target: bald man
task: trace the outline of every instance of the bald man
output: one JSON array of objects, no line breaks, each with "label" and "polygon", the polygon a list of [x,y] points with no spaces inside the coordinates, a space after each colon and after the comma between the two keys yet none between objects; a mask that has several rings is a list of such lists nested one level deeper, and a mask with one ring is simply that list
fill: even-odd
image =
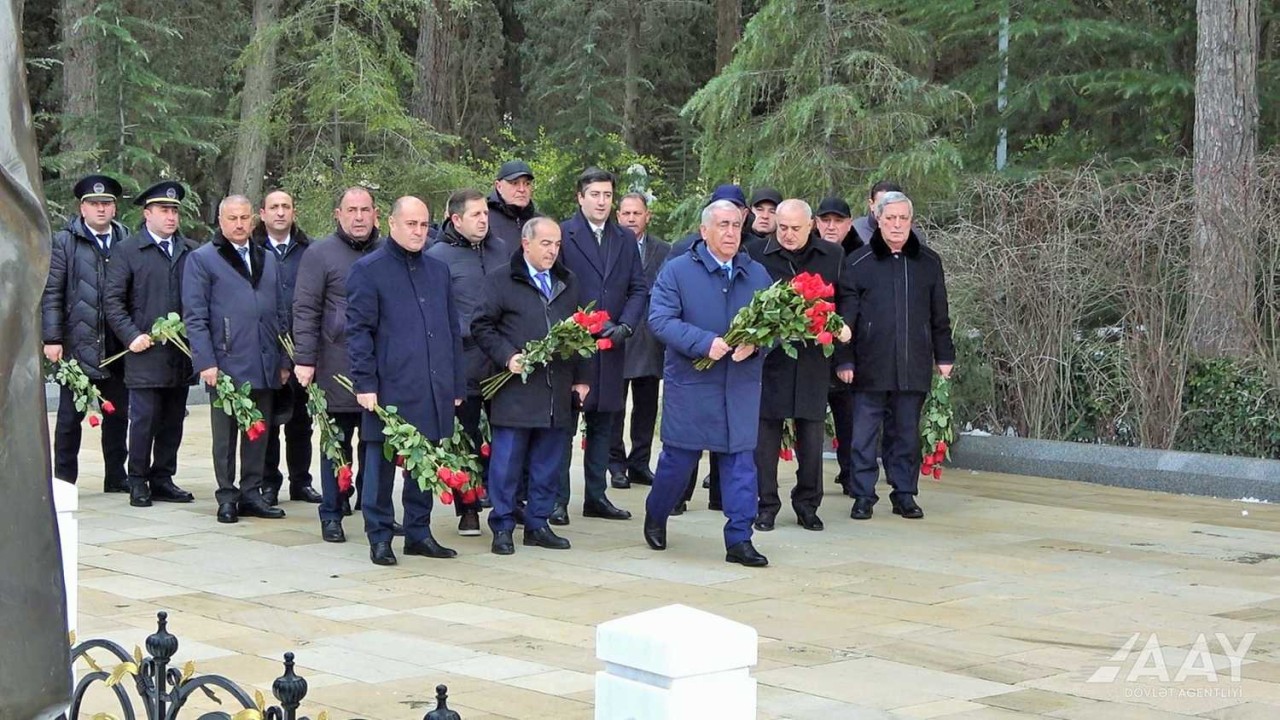
[{"label": "bald man", "polygon": [[[385,459],[382,423],[373,411],[376,406],[395,406],[400,416],[433,443],[453,434],[455,408],[466,396],[466,378],[458,313],[451,295],[448,266],[424,255],[430,216],[426,204],[413,196],[396,199],[389,218],[390,241],[353,264],[347,282],[347,347],[356,400],[363,409],[361,436],[368,439],[364,460],[368,467],[362,509],[373,564],[394,565],[398,561],[391,548],[393,520],[392,493],[396,465]],[[455,557],[456,552],[440,545],[431,535],[430,520],[433,498],[412,480],[403,483],[405,554],[441,558]]]}]

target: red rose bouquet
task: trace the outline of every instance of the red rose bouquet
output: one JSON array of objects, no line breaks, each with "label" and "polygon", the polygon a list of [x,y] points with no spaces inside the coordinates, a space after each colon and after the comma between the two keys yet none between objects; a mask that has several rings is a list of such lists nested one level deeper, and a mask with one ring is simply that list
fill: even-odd
[{"label": "red rose bouquet", "polygon": [[949,447],[954,441],[954,418],[953,409],[950,399],[950,385],[948,380],[935,373],[930,391],[926,398],[921,415],[920,430],[922,459],[921,474],[937,480],[941,479],[943,468],[943,462],[949,458]]},{"label": "red rose bouquet", "polygon": [[102,414],[107,415],[113,414],[116,409],[110,401],[103,400],[101,393],[88,377],[78,361],[68,358],[64,358],[46,368],[46,374],[55,383],[67,388],[71,391],[76,412],[88,413],[88,421],[91,427],[98,427],[101,421],[100,417],[88,411],[96,405]]},{"label": "red rose bouquet", "polygon": [[[609,317],[608,312],[602,310],[592,312],[590,303],[587,308],[578,310],[573,316],[554,324],[544,338],[527,343],[521,351],[523,362],[520,375],[524,382],[535,369],[546,365],[556,358],[565,359],[577,354],[587,358],[596,351],[609,350],[613,344],[607,337],[597,340],[593,336],[601,332]],[[482,394],[485,399],[491,399],[515,374],[507,369],[484,380],[481,385]]]},{"label": "red rose bouquet", "polygon": [[[334,420],[327,412],[327,401],[323,389],[315,382],[310,382],[306,388],[306,410],[319,430],[319,444],[323,455],[331,461],[336,470],[338,490],[345,494],[351,491],[353,478],[351,461],[346,458],[341,445],[342,435]],[[290,336],[284,334],[280,339],[282,346],[291,360],[296,362],[295,355],[296,347]]]},{"label": "red rose bouquet", "polygon": [[[800,273],[788,283],[780,282],[756,293],[749,303],[738,311],[723,338],[727,344],[734,347],[747,344],[763,348],[780,342],[784,351],[790,358],[796,358],[798,353],[791,343],[795,341],[814,341],[823,347],[824,354],[829,357],[834,350],[833,343],[845,330],[844,322],[836,312],[836,305],[829,300],[834,296],[834,288],[816,273]],[[697,359],[693,365],[700,370],[710,369],[716,361],[708,357]]]},{"label": "red rose bouquet", "polygon": [[219,372],[214,388],[215,394],[211,404],[235,419],[239,428],[244,432],[250,442],[256,442],[267,430],[267,425],[262,414],[250,396],[251,386],[246,381],[238,389],[229,375]]}]

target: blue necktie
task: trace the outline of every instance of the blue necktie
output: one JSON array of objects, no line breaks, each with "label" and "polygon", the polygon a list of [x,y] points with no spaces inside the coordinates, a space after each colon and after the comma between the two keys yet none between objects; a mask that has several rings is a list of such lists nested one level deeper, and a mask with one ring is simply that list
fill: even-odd
[{"label": "blue necktie", "polygon": [[161,250],[167,259],[172,257],[170,250],[170,240],[159,240],[158,244]]},{"label": "blue necktie", "polygon": [[536,277],[542,293],[547,299],[551,299],[551,287],[547,273],[545,271],[537,274]]},{"label": "blue necktie", "polygon": [[251,268],[248,254],[249,250],[247,243],[246,245],[237,249],[245,265],[246,269],[252,272],[252,268]]}]

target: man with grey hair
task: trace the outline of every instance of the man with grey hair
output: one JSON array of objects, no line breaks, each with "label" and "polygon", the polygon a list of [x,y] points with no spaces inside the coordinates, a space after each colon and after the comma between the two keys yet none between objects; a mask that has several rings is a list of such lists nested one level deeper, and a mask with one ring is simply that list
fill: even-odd
[{"label": "man with grey hair", "polygon": [[[826,343],[792,342],[795,357],[788,355],[786,347],[776,347],[765,358],[755,462],[758,476],[759,506],[754,526],[757,531],[771,531],[781,507],[778,491],[778,468],[784,423],[791,419],[795,429],[795,453],[798,461],[797,482],[791,493],[791,504],[799,524],[807,530],[820,531],[825,527],[817,514],[822,498],[823,447],[827,399],[832,361],[823,345],[835,343],[837,338],[826,337]],[[774,282],[789,282],[800,273],[817,274],[834,287],[838,285],[844,254],[840,246],[813,237],[813,218],[810,206],[801,199],[787,199],[777,206],[775,235],[753,250],[752,256],[765,267]],[[848,361],[846,343],[851,337],[846,327],[839,337],[840,361]]]},{"label": "man with grey hair", "polygon": [[[290,377],[290,364],[277,339],[288,325],[282,287],[278,281],[277,258],[261,245],[250,242],[254,214],[252,203],[244,196],[232,195],[220,201],[218,213],[219,229],[210,243],[194,251],[185,267],[182,294],[183,319],[192,353],[192,363],[211,396],[220,376],[228,376],[236,387],[250,385],[250,398],[265,420],[272,418],[273,393]],[[240,481],[237,487],[235,474],[237,444],[242,433],[232,412],[211,406],[211,429],[219,522],[235,523],[240,515],[279,519],[286,513],[268,504],[261,492],[267,445],[266,433],[246,435],[239,454]]]},{"label": "man with grey hair", "polygon": [[949,378],[955,358],[942,262],[938,254],[921,242],[912,228],[913,204],[902,192],[887,191],[875,206],[877,227],[868,244],[847,257],[840,279],[840,312],[854,333],[853,358],[837,367],[840,374],[853,382],[853,437],[839,439],[850,442],[853,454],[851,489],[855,499],[851,518],[868,520],[878,499],[874,489],[878,478],[877,452],[880,448],[886,476],[893,490],[890,497],[894,513],[910,520],[924,517],[916,501],[920,455],[919,416],[935,370]]},{"label": "man with grey hair", "polygon": [[[743,215],[734,203],[717,199],[702,211],[701,238],[685,255],[671,256],[659,273],[652,292],[649,322],[657,339],[665,345],[664,393],[661,432],[663,446],[646,508],[643,536],[653,550],[666,549],[666,521],[682,497],[690,474],[703,450],[719,453],[723,508],[728,519],[724,531],[726,561],[756,567],[767,565],[767,558],[757,551],[751,541],[758,496],[754,454],[757,443],[763,357],[753,345],[730,346],[723,340],[736,313],[771,282],[768,271],[746,253],[739,253],[743,227]],[[693,364],[704,357],[716,361],[708,370],[699,370]]]}]

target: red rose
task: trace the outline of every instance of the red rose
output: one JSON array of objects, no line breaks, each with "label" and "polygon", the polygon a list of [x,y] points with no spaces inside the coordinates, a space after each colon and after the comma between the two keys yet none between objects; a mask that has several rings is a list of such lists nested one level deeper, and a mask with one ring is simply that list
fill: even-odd
[{"label": "red rose", "polygon": [[934,480],[940,480],[942,476],[943,469],[939,466],[940,467],[934,467],[932,474]]},{"label": "red rose", "polygon": [[95,428],[100,425],[100,418],[96,415],[90,415],[88,418],[89,425]]},{"label": "red rose", "polygon": [[816,341],[821,345],[830,345],[833,341],[833,335],[829,332],[824,330],[816,334]]},{"label": "red rose", "polygon": [[794,457],[794,453],[793,449],[789,448],[784,448],[780,450],[779,456],[781,460],[787,461],[791,461]]},{"label": "red rose", "polygon": [[948,447],[946,442],[940,439],[935,446],[935,452],[945,454]]},{"label": "red rose", "polygon": [[460,486],[466,485],[471,479],[468,472],[464,470],[460,470],[455,473],[455,478],[458,478],[460,482]]},{"label": "red rose", "polygon": [[441,493],[440,498],[441,503],[445,505],[451,505],[453,502],[453,497],[452,492],[447,490]]},{"label": "red rose", "polygon": [[831,445],[833,450],[839,448],[839,443],[838,438],[832,438],[832,440]]},{"label": "red rose", "polygon": [[404,467],[405,463],[405,458],[401,455],[397,455],[395,458],[395,465],[398,467]]},{"label": "red rose", "polygon": [[338,469],[337,476],[337,481],[340,492],[346,493],[352,488],[352,470],[350,464],[345,464]]},{"label": "red rose", "polygon": [[927,476],[933,474],[933,465],[926,460],[921,467],[921,474]]},{"label": "red rose", "polygon": [[481,445],[480,449],[480,453],[481,457],[485,458],[489,458],[491,454],[491,447],[489,443],[486,442]]},{"label": "red rose", "polygon": [[102,413],[109,414],[113,414],[116,410],[116,409],[113,403],[109,401],[104,401],[101,405]]},{"label": "red rose", "polygon": [[462,502],[466,504],[472,504],[478,500],[475,490],[466,490],[462,495]]},{"label": "red rose", "polygon": [[475,495],[477,499],[482,499],[486,497],[487,493],[483,486],[479,486],[474,489]]},{"label": "red rose", "polygon": [[601,338],[596,341],[596,346],[598,350],[603,351],[608,350],[612,348],[613,344],[611,340],[607,338]]},{"label": "red rose", "polygon": [[583,451],[584,450],[586,449],[586,441],[585,437],[583,437],[580,442],[580,447]]}]

